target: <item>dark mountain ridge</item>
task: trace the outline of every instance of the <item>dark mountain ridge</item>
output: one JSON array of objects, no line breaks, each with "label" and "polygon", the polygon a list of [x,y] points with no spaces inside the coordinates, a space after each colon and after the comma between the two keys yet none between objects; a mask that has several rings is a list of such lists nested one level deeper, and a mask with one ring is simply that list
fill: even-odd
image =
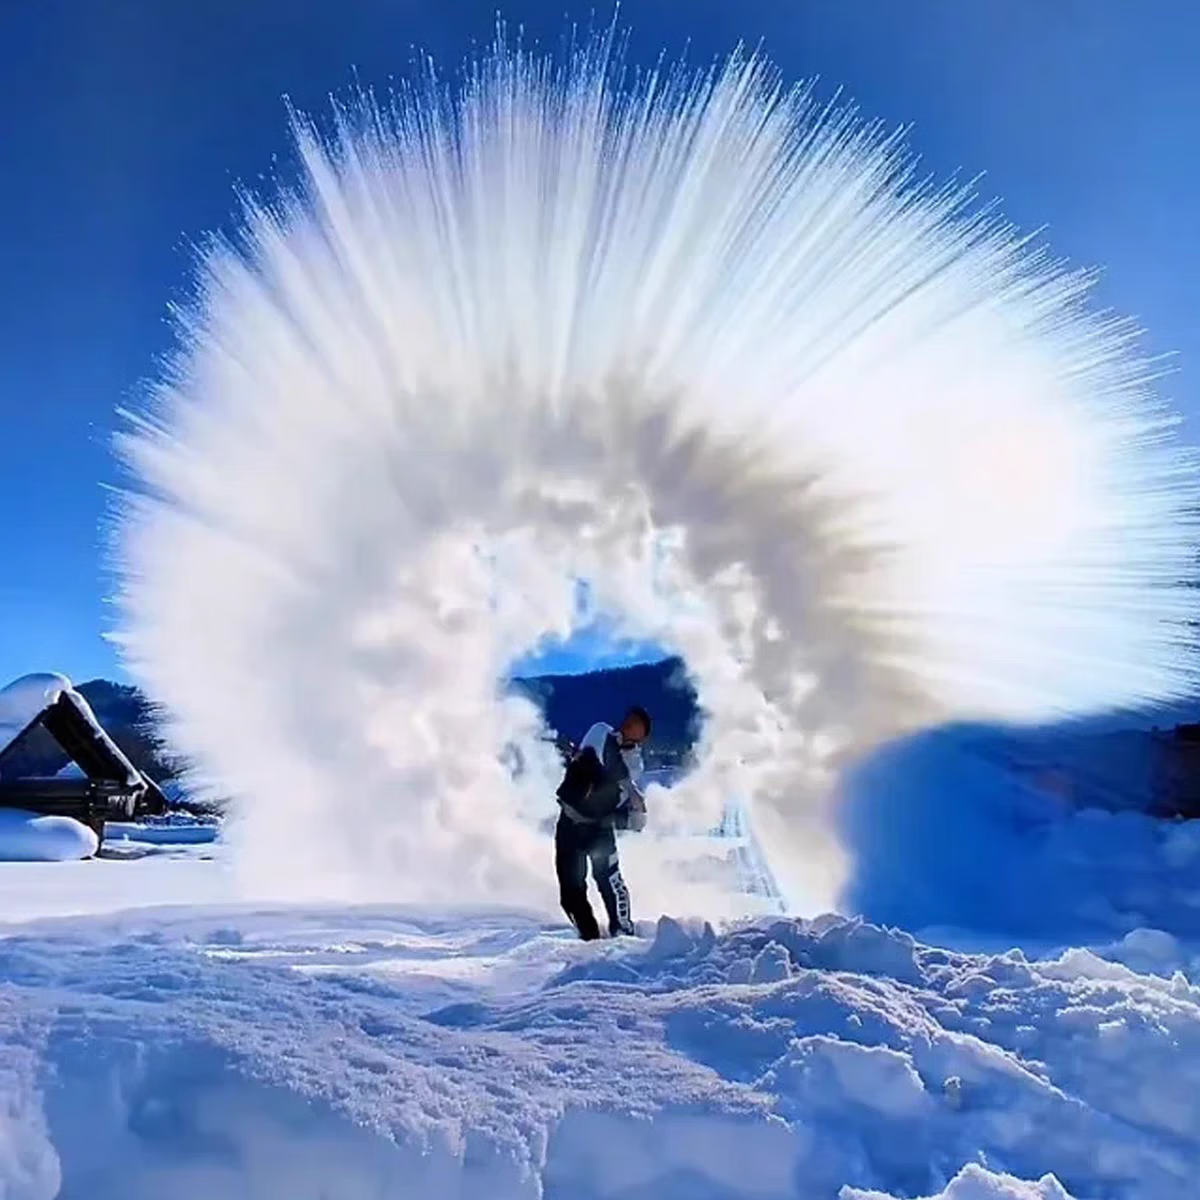
[{"label": "dark mountain ridge", "polygon": [[538,703],[551,730],[562,739],[577,742],[594,722],[603,720],[615,725],[630,707],[638,704],[651,714],[654,734],[646,754],[651,761],[674,760],[684,755],[697,739],[702,718],[698,697],[681,658],[669,658],[662,661],[594,671],[581,674],[546,675],[514,679],[511,686]]}]

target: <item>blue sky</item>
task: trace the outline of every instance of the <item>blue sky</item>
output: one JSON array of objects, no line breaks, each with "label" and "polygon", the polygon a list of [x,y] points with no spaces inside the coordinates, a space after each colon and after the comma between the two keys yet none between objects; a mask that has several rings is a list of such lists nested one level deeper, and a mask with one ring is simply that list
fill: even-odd
[{"label": "blue sky", "polygon": [[[376,86],[407,70],[415,47],[453,64],[492,36],[498,5],[489,0],[8,0],[0,17],[0,526],[0,678],[35,669],[59,669],[81,679],[118,670],[101,634],[110,624],[101,530],[107,484],[117,478],[108,447],[116,407],[130,398],[167,347],[166,304],[187,290],[192,242],[230,220],[235,182],[257,185],[288,148],[283,97],[318,114],[354,77]],[[1081,263],[1105,266],[1102,300],[1144,322],[1152,350],[1179,352],[1169,392],[1188,416],[1192,437],[1200,424],[1200,228],[1194,196],[1200,179],[1200,7],[1191,0],[970,0],[736,0],[635,0],[622,9],[635,60],[650,61],[664,48],[705,62],[740,40],[761,45],[788,75],[843,87],[870,116],[916,125],[912,141],[935,173],[987,171],[985,187],[1023,227],[1047,226],[1054,248]],[[511,0],[503,16],[538,40],[556,42],[568,17],[587,23],[591,4]],[[594,636],[549,662],[554,669],[580,665],[605,649]]]}]

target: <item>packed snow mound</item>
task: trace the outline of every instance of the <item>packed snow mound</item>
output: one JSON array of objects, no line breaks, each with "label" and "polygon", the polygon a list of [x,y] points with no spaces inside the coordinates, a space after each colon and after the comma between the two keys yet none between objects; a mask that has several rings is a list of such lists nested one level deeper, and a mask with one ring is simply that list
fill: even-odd
[{"label": "packed snow mound", "polygon": [[1145,976],[1086,951],[1035,962],[1019,954],[965,955],[927,947],[902,934],[843,918],[758,922],[721,934],[664,919],[652,940],[584,945],[525,916],[380,910],[249,913],[227,911],[21,926],[0,942],[0,1062],[7,1104],[0,1118],[0,1191],[11,1200],[88,1196],[89,1200],[276,1200],[410,1200],[761,1200],[939,1196],[946,1200],[1177,1200],[1191,1189],[1200,1155],[1200,989],[1183,977]]},{"label": "packed snow mound", "polygon": [[57,862],[84,859],[93,856],[98,849],[99,839],[94,831],[77,820],[65,816],[43,815],[16,809],[0,808],[0,862]]},{"label": "packed snow mound", "polygon": [[886,747],[843,777],[838,815],[852,866],[842,905],[875,920],[915,930],[946,927],[1057,941],[1120,937],[1145,927],[1186,939],[1200,939],[1200,821],[1160,820],[1133,809],[1122,811],[1067,807],[1053,790],[1040,789],[995,755],[996,737],[992,731],[966,726],[930,731]]},{"label": "packed snow mound", "polygon": [[72,690],[71,681],[65,676],[54,673],[39,673],[22,676],[0,689],[0,749],[4,748],[50,705],[56,702],[64,693]]}]

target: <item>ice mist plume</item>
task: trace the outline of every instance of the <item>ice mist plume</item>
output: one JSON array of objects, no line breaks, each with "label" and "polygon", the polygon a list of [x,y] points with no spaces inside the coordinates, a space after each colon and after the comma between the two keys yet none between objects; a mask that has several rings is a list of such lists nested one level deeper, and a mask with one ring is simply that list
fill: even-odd
[{"label": "ice mist plume", "polygon": [[[246,201],[244,242],[206,251],[196,303],[178,315],[179,353],[119,442],[133,478],[117,519],[120,637],[129,671],[167,706],[173,740],[196,764],[197,779],[237,796],[239,862],[248,887],[266,893],[551,904],[546,834],[555,770],[532,707],[498,688],[509,663],[543,637],[570,631],[580,578],[591,582],[596,605],[687,660],[707,714],[699,766],[683,788],[651,799],[660,836],[639,843],[640,905],[699,906],[673,830],[715,819],[725,796],[745,796],[768,857],[798,909],[832,904],[846,871],[827,811],[830,775],[847,756],[947,717],[1036,720],[1178,696],[1193,688],[1196,657],[1179,639],[1195,545],[1196,460],[1177,443],[1130,324],[1089,307],[1090,276],[1067,269],[974,200],[969,187],[927,181],[897,135],[785,83],[761,57],[737,55],[715,70],[628,71],[603,38],[557,61],[501,46],[451,88],[432,77],[339,108],[329,129],[295,118],[304,187],[268,202]],[[526,769],[514,779],[508,745],[521,746]]]}]

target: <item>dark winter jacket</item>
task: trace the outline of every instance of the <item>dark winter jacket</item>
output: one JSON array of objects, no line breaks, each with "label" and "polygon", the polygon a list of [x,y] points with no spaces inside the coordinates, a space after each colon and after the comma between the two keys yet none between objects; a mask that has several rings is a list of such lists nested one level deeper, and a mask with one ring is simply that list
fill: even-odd
[{"label": "dark winter jacket", "polygon": [[618,739],[610,729],[603,737],[601,754],[596,752],[595,743],[598,739],[591,730],[584,746],[568,761],[563,780],[557,791],[559,804],[570,819],[580,823],[601,825],[619,829],[644,829],[646,816],[645,803],[621,751]]}]

